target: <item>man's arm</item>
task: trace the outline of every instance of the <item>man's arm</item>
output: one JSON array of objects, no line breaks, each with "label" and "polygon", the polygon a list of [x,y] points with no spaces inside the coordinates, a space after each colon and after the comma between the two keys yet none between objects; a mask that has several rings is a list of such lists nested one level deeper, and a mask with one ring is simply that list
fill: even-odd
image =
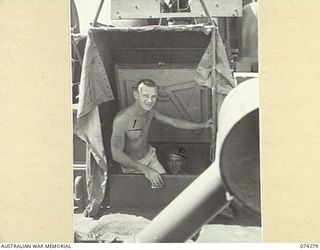
[{"label": "man's arm", "polygon": [[207,120],[206,122],[200,123],[195,123],[184,120],[182,120],[166,116],[155,110],[154,114],[154,118],[159,121],[177,128],[186,129],[199,129],[212,127],[212,119]]},{"label": "man's arm", "polygon": [[126,154],[124,153],[125,141],[126,125],[126,121],[123,121],[121,117],[116,117],[113,124],[113,130],[111,138],[111,150],[113,159],[127,168],[136,170],[141,173],[143,173],[146,177],[151,183],[153,187],[160,188],[164,185],[163,181],[159,173],[156,171],[143,164],[133,160]]}]

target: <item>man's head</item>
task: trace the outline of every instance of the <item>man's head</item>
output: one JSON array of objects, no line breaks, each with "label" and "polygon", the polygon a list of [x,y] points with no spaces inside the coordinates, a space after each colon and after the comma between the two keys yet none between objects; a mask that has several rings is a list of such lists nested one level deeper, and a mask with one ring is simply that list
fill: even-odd
[{"label": "man's head", "polygon": [[158,95],[158,87],[156,83],[153,80],[149,79],[143,79],[137,83],[136,89],[134,91],[134,97],[139,104],[143,109],[148,111],[152,109],[154,106],[156,102]]},{"label": "man's head", "polygon": [[168,169],[169,173],[174,174],[174,175],[177,174],[181,173],[181,172],[185,166],[186,162],[186,160],[183,156],[172,153],[171,152],[168,156]]}]

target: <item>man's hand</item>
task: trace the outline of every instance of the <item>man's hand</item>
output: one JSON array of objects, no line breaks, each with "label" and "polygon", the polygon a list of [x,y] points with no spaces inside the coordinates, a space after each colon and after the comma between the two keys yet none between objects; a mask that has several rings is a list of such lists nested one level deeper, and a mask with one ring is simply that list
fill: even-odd
[{"label": "man's hand", "polygon": [[202,122],[203,128],[212,128],[213,126],[213,121],[211,117],[210,119],[203,123]]},{"label": "man's hand", "polygon": [[156,171],[148,167],[147,167],[144,172],[145,176],[151,183],[151,187],[154,188],[162,188],[164,184],[164,182],[160,174]]}]

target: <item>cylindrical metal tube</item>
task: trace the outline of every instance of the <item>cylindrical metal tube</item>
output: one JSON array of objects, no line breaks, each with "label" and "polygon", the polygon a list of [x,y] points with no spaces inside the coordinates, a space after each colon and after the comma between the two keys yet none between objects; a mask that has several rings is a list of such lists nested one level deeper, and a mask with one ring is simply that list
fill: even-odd
[{"label": "cylindrical metal tube", "polygon": [[226,190],[222,181],[219,168],[213,164],[192,183],[172,202],[157,216],[153,220],[145,229],[138,233],[135,237],[135,242],[148,242],[152,243],[163,242],[184,242],[194,235],[199,230],[201,226],[209,221],[229,204],[226,198]]},{"label": "cylindrical metal tube", "polygon": [[97,21],[99,17],[102,7],[104,3],[104,0],[101,0],[99,4],[99,6],[93,21],[92,26],[95,27],[97,26]]},{"label": "cylindrical metal tube", "polygon": [[210,12],[209,11],[205,4],[204,0],[200,0],[200,2],[207,16],[208,20],[208,21],[212,26],[214,24],[211,18]]},{"label": "cylindrical metal tube", "polygon": [[245,81],[232,90],[225,99],[221,107],[219,118],[219,126],[217,138],[217,142],[216,161],[220,168],[223,180],[229,192],[248,209],[253,212],[260,213],[260,184],[259,139],[259,80],[256,78]]}]

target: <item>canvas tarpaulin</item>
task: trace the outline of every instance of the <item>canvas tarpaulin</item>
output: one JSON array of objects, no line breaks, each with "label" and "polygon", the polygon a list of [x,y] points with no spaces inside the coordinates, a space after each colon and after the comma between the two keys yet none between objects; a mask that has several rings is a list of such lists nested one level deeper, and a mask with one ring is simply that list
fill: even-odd
[{"label": "canvas tarpaulin", "polygon": [[219,32],[214,32],[214,29],[211,34],[211,39],[198,65],[195,75],[194,79],[198,85],[208,87],[212,89],[212,118],[214,126],[212,130],[211,160],[214,161],[216,141],[216,133],[218,129],[218,123],[217,121],[220,108],[225,97],[231,90],[231,89],[235,87],[235,83],[232,74],[228,60],[227,54],[221,37]]},{"label": "canvas tarpaulin", "polygon": [[87,39],[87,40],[82,69],[79,93],[79,100],[77,116],[77,135],[86,142],[93,157],[89,156],[89,161],[86,172],[88,197],[88,205],[86,209],[87,216],[95,216],[98,212],[104,198],[107,179],[107,162],[103,143],[100,118],[99,114],[98,105],[102,103],[114,100],[114,98],[106,72],[100,55],[95,45],[90,32]]},{"label": "canvas tarpaulin", "polygon": [[[216,88],[216,91],[221,94],[227,95],[230,91],[235,85],[234,79],[232,75],[227,56],[225,48],[221,37],[218,32],[211,32],[212,36],[216,36],[210,42],[198,65],[195,77],[195,81],[202,86],[206,86],[210,88]],[[216,65],[213,65],[213,53],[215,50],[215,61]],[[213,82],[213,72],[215,72],[216,79]],[[215,44],[212,42],[215,41]]]}]

